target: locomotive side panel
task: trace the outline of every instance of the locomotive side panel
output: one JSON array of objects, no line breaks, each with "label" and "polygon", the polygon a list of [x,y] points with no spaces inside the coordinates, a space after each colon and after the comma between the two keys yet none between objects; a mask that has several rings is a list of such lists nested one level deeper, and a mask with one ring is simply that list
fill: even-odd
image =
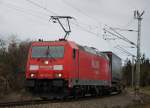
[{"label": "locomotive side panel", "polygon": [[[80,51],[79,54],[79,78],[83,80],[96,80],[97,78],[96,74],[99,75],[99,61],[95,59],[97,58],[95,56],[90,54],[83,51]],[[97,65],[96,63],[97,61]]]},{"label": "locomotive side panel", "polygon": [[69,43],[66,48],[66,52],[67,50],[66,54],[66,58],[64,60],[65,65],[66,63],[67,69],[69,71],[65,71],[65,73],[68,73],[68,79],[66,80],[72,81],[68,83],[73,86],[74,85],[76,85],[76,81],[78,80],[79,73],[78,72],[79,68],[78,61],[78,49],[75,44],[74,42],[69,42]]},{"label": "locomotive side panel", "polygon": [[101,72],[100,76],[100,80],[106,80],[111,86],[111,73],[109,65],[109,60],[105,58],[101,57],[103,58],[100,58],[100,74]]},{"label": "locomotive side panel", "polygon": [[110,76],[109,65],[109,61],[105,58],[95,54],[91,54],[91,53],[80,50],[79,55],[79,78],[80,84],[87,85],[96,85],[100,86],[105,85],[110,85],[110,79],[111,81]]}]

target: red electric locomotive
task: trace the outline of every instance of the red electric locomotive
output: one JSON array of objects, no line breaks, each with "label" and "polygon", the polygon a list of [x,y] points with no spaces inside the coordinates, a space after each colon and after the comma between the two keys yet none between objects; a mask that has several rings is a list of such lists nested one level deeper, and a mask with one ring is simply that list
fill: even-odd
[{"label": "red electric locomotive", "polygon": [[[113,63],[112,64],[113,58],[113,53],[109,52],[104,52],[102,53],[97,50],[94,48],[79,45],[74,42],[65,40],[61,40],[57,41],[50,41],[32,42],[31,46],[29,50],[28,59],[26,69],[26,85],[29,90],[35,95],[46,98],[53,97],[80,96],[78,95],[83,96],[86,94],[99,95],[105,92],[109,92],[113,90],[120,90],[120,86],[119,81],[120,83],[121,59],[116,56],[115,56],[118,60]],[[116,69],[117,70],[117,74],[116,77],[119,78],[113,81],[113,74],[116,73]],[[113,65],[116,64],[116,66],[114,70]]]}]

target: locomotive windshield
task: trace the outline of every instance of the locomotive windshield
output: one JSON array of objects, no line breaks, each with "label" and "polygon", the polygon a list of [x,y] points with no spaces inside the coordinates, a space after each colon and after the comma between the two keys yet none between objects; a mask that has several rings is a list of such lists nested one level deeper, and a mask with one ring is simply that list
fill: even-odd
[{"label": "locomotive windshield", "polygon": [[47,58],[45,57],[50,58],[60,58],[64,57],[64,46],[33,46],[32,49],[32,58]]}]

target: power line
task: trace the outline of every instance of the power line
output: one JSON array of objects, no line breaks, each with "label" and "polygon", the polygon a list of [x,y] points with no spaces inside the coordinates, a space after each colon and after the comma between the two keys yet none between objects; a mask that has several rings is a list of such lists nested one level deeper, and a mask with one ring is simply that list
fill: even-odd
[{"label": "power line", "polygon": [[[41,13],[39,10],[38,12],[36,8],[36,10],[28,9],[30,8],[26,9],[28,8],[18,7],[21,5],[20,3],[15,3],[14,5],[14,2],[10,1],[6,3],[9,3],[20,8],[21,9],[27,10],[28,12],[37,13],[39,15],[44,15],[49,16],[49,14],[45,13]],[[18,5],[19,5],[19,6],[18,6]]]},{"label": "power line", "polygon": [[77,21],[78,25],[79,23],[85,26],[91,28],[89,27],[96,29],[99,27],[96,25],[92,25],[84,23],[80,21]]},{"label": "power line", "polygon": [[[83,12],[78,8],[73,5],[66,0],[63,0],[65,4],[68,5],[70,7],[81,13],[82,14],[90,18],[90,19],[94,20],[94,21],[99,22],[99,21],[97,21],[98,20],[88,15],[89,15]],[[116,31],[113,28],[110,27],[111,30],[116,33],[117,35],[114,36],[116,36],[121,39],[135,46],[137,45],[123,36],[124,36]],[[133,23],[133,19],[130,21],[129,22],[128,25],[125,25],[128,26]],[[114,34],[109,32],[109,33],[114,35]],[[123,29],[119,29],[119,30],[123,30]],[[136,31],[136,30],[132,30],[132,31]],[[131,31],[131,30],[128,30],[128,31]],[[100,22],[102,24],[102,22]],[[88,33],[89,31],[87,31]],[[119,37],[117,35],[119,35]],[[108,32],[108,31],[107,31]],[[93,34],[93,33],[92,33]],[[95,33],[94,34],[95,34]],[[120,38],[121,37],[121,38]]]},{"label": "power line", "polygon": [[45,7],[40,5],[40,4],[37,3],[32,1],[33,0],[25,0],[28,2],[42,9],[43,9],[48,12],[53,14],[54,15],[59,15],[57,13]]},{"label": "power line", "polygon": [[82,11],[80,11],[82,10],[78,8],[73,5],[66,0],[63,0],[66,5],[72,8],[85,16],[86,16],[91,19],[95,21],[97,23],[98,22],[102,24],[102,22],[91,16],[90,16]]},{"label": "power line", "polygon": [[[31,13],[31,11],[30,12],[27,12],[25,10],[23,10],[23,8],[20,7],[18,7],[17,6],[10,3],[5,3],[8,8],[11,8],[17,11],[24,13],[24,14],[28,14],[32,16],[39,18],[41,20],[44,21],[44,19],[42,20],[42,17],[38,15],[35,15],[33,13]],[[48,12],[47,12],[55,14],[55,15],[59,15],[56,13],[47,8],[46,8],[37,3],[36,3],[30,0],[25,0],[28,1],[30,3],[42,9],[43,9]],[[81,30],[89,33],[98,37],[100,37],[97,35],[97,33],[95,33],[83,27],[80,24],[71,23],[73,24],[79,28],[80,28]],[[7,5],[10,5],[10,6]],[[12,6],[10,7],[10,6]],[[39,14],[40,14],[40,13]]]},{"label": "power line", "polygon": [[85,28],[80,25],[73,23],[71,24],[73,24],[82,30],[96,36],[99,37],[97,34],[98,33],[95,33]]},{"label": "power line", "polygon": [[121,31],[128,31],[133,32],[137,32],[137,30],[129,29],[116,28],[113,28],[113,29]]},{"label": "power line", "polygon": [[[76,7],[70,3],[66,0],[61,0],[64,1],[65,4],[70,7],[77,11],[85,16],[86,16],[93,20],[97,23],[97,22],[101,24],[105,25],[107,25],[101,22],[103,21],[100,21],[97,19],[91,16],[88,15],[90,14],[87,14],[80,9]],[[133,22],[135,20],[131,19],[124,27],[130,26]]]},{"label": "power line", "polygon": [[130,43],[131,44],[136,46],[136,44],[132,42],[128,39],[126,38],[121,34],[117,32],[117,31],[110,27],[110,29],[120,36],[121,36],[123,40]]},{"label": "power line", "polygon": [[[107,32],[112,35],[117,37],[118,38],[123,40],[135,46],[136,46],[136,44],[128,39],[124,36],[116,31],[114,28],[110,27],[107,25],[105,25],[109,28],[108,29],[104,28],[103,30],[106,32]],[[112,31],[107,30],[110,29]],[[110,32],[113,31],[115,33]]]},{"label": "power line", "polygon": [[[99,28],[98,26],[87,25],[82,23],[82,25],[85,25],[86,27],[81,26],[81,24],[79,24],[79,22],[75,19],[74,21],[77,23],[72,23],[75,25],[79,27],[79,28],[83,28],[84,29],[88,32],[92,32],[95,36],[95,34],[98,34],[93,32],[92,31],[93,28],[95,30]],[[88,30],[88,28],[89,28],[89,29]]]},{"label": "power line", "polygon": [[[78,12],[84,15],[85,16],[86,16],[91,19],[91,20],[96,22],[97,23],[101,24],[103,23],[94,18],[85,13],[78,8],[73,5],[66,0],[63,0],[66,5],[72,8]],[[82,22],[79,23],[86,26],[88,26],[85,28],[89,27],[89,28],[93,29],[92,28],[96,29],[100,28],[96,25],[92,25],[86,24]],[[83,30],[85,31],[92,34],[97,35],[99,34],[97,33],[95,33],[89,30],[82,27],[79,27],[83,29],[81,30],[85,29]]]},{"label": "power line", "polygon": [[33,13],[28,11],[28,12],[23,9],[24,8],[19,7],[16,5],[9,3],[3,3],[5,6],[6,7],[14,10],[18,12],[23,13],[23,14],[32,16],[38,18],[38,20],[40,20],[44,22],[46,22],[45,19],[41,16],[34,14]]},{"label": "power line", "polygon": [[[46,11],[50,13],[53,13],[55,15],[59,15],[57,13],[47,8],[44,8],[46,7],[39,5],[41,4],[36,3],[31,0],[25,0],[32,4],[40,8],[45,10]],[[73,24],[82,29],[82,30],[97,36],[97,34],[93,32],[88,30],[80,25],[78,24],[77,26],[75,23],[71,23]]]},{"label": "power line", "polygon": [[122,47],[119,45],[118,45],[114,47],[122,51],[130,56],[134,56],[135,58],[135,55],[126,50]]},{"label": "power line", "polygon": [[31,16],[38,17],[40,19],[42,19],[42,17],[38,15],[36,15],[34,14],[23,10],[23,8],[19,7],[17,7],[17,6],[10,3],[3,3],[5,6],[20,12],[31,15]]}]

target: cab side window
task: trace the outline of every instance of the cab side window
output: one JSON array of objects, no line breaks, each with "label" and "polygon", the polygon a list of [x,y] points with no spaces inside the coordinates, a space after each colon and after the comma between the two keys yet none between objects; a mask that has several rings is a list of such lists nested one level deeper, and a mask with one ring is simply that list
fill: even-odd
[{"label": "cab side window", "polygon": [[76,56],[76,49],[73,49],[73,57],[75,60]]}]

